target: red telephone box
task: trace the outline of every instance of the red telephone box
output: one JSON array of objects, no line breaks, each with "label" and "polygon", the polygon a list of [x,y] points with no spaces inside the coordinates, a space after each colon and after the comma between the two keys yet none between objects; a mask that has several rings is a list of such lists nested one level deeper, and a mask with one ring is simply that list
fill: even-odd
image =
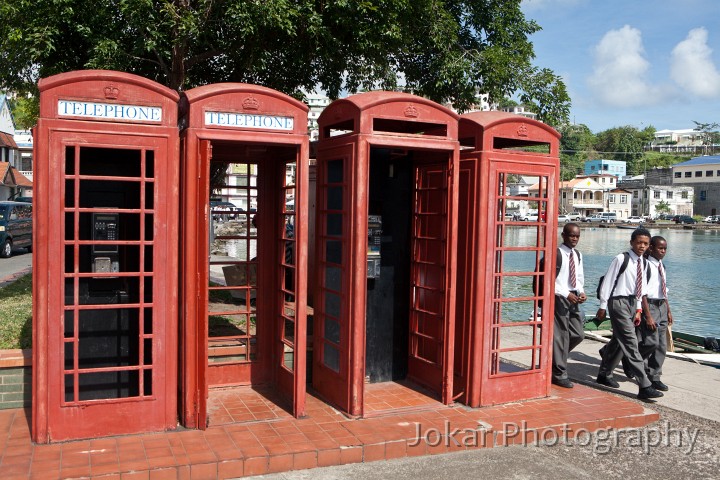
[{"label": "red telephone box", "polygon": [[[462,149],[460,167],[460,200],[458,254],[467,260],[458,264],[457,325],[455,367],[457,396],[472,407],[547,396],[550,392],[553,315],[539,316],[541,303],[549,313],[553,311],[553,275],[542,275],[546,271],[554,271],[554,261],[545,263],[545,271],[538,271],[540,257],[554,258],[557,234],[557,195],[559,183],[559,133],[541,122],[502,112],[475,112],[460,116],[459,136]],[[524,222],[511,214],[521,208],[538,210],[537,221]],[[543,284],[543,296],[535,296],[534,277]]]},{"label": "red telephone box", "polygon": [[428,389],[444,403],[452,402],[452,380],[455,246],[457,191],[455,185],[458,169],[457,115],[434,102],[413,95],[389,92],[369,92],[334,101],[318,118],[320,133],[317,149],[317,181],[314,292],[313,386],[321,396],[351,415],[364,415],[365,383],[387,382],[405,379]]},{"label": "red telephone box", "polygon": [[308,164],[307,106],[283,93],[259,86],[227,83],[204,86],[187,91],[181,107],[185,112],[181,142],[183,165],[182,224],[182,270],[183,420],[186,427],[205,428],[207,421],[207,397],[209,388],[243,385],[273,385],[288,401],[288,405],[295,416],[303,416],[305,402]]},{"label": "red telephone box", "polygon": [[178,174],[177,93],[149,80],[128,74],[109,71],[74,71],[39,80],[40,114],[35,133],[35,169],[33,285],[33,392],[32,437],[39,443],[72,439],[172,429],[177,425],[177,292]]}]

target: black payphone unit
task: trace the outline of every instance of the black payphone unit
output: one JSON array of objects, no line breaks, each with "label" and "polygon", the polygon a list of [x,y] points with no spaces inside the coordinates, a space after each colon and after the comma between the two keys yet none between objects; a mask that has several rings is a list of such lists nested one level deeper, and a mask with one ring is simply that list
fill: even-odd
[{"label": "black payphone unit", "polygon": [[367,278],[373,279],[380,277],[381,269],[381,251],[382,229],[382,216],[378,215],[368,215],[368,239],[367,262]]},{"label": "black payphone unit", "polygon": [[[101,244],[93,244],[92,249],[92,272],[103,273],[119,272],[119,250],[117,244],[111,244],[103,243]],[[93,213],[93,224],[92,237],[93,241],[118,241],[118,236],[119,213]]]}]

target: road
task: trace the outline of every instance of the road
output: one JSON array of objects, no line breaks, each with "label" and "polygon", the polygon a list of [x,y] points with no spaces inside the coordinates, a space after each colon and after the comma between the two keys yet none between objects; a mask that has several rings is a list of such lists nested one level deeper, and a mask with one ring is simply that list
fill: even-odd
[{"label": "road", "polygon": [[32,254],[26,253],[26,249],[15,249],[12,256],[9,258],[0,258],[0,287],[11,277],[18,273],[30,269],[32,262]]}]

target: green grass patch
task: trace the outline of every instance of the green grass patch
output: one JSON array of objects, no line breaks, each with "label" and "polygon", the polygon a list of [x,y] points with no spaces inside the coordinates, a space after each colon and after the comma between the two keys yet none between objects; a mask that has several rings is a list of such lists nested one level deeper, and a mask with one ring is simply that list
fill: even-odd
[{"label": "green grass patch", "polygon": [[32,274],[27,274],[14,282],[0,289],[0,349],[29,349],[32,345]]}]

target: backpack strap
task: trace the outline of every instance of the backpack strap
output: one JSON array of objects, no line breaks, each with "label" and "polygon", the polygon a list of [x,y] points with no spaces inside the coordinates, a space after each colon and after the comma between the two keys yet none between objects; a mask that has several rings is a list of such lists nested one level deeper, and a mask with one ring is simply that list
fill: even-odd
[{"label": "backpack strap", "polygon": [[561,269],[563,258],[562,253],[560,247],[557,248],[556,263],[556,278],[557,278]]},{"label": "backpack strap", "polygon": [[[556,279],[558,275],[559,275],[563,260],[563,256],[560,247],[557,248],[556,263]],[[581,263],[582,259],[580,252],[576,249],[573,249],[574,251],[577,255],[578,259],[578,263]]]},{"label": "backpack strap", "polygon": [[627,268],[628,264],[629,264],[630,256],[628,252],[624,252],[624,257],[623,262],[614,281],[613,287],[611,291],[610,296],[611,298],[619,280],[619,278],[624,272]]}]

